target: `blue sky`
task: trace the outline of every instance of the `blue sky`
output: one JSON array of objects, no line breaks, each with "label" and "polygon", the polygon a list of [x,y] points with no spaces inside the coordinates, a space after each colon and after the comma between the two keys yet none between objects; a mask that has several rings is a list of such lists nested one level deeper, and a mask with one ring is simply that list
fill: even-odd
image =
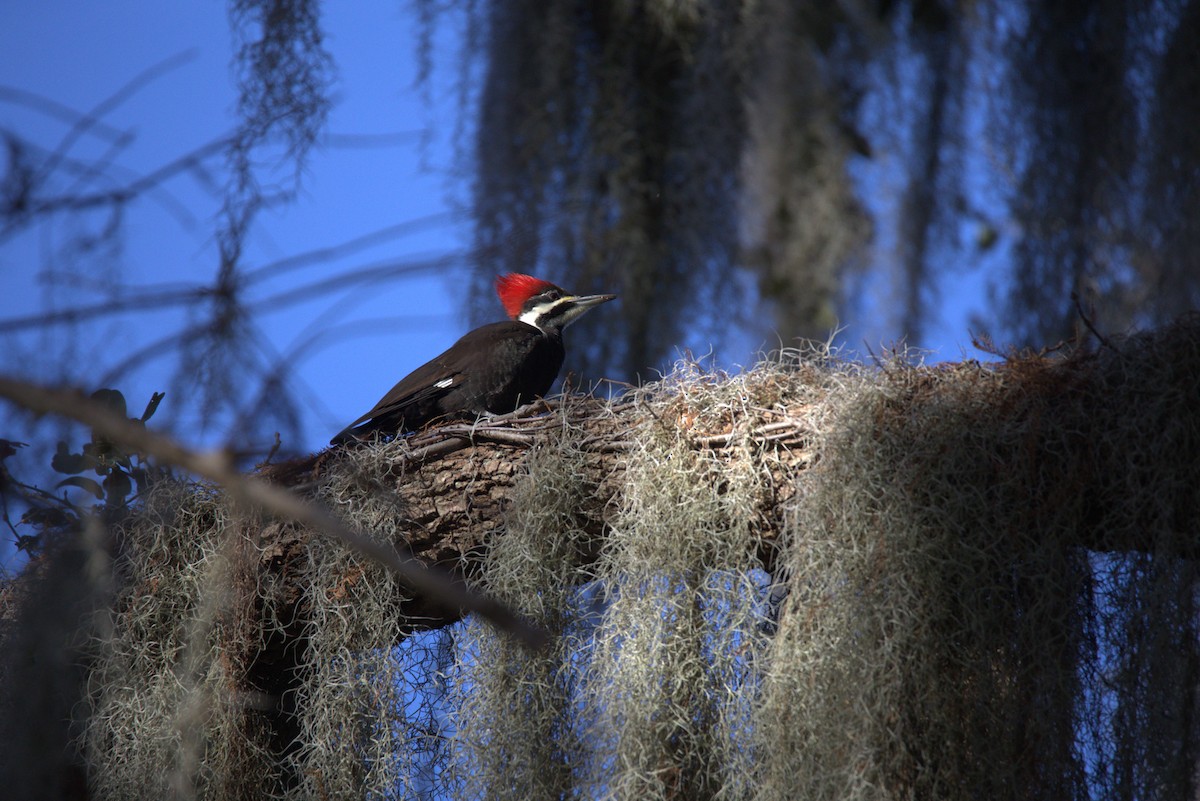
[{"label": "blue sky", "polygon": [[[456,180],[453,135],[461,127],[455,89],[457,47],[437,47],[437,68],[430,88],[417,90],[416,24],[404,3],[359,2],[332,6],[324,24],[338,74],[328,142],[312,154],[297,202],[259,216],[244,262],[250,270],[296,254],[333,245],[407,221],[433,220],[410,233],[256,286],[250,298],[260,300],[336,271],[374,263],[441,258],[467,245],[469,231],[449,213],[453,203],[463,201],[464,181]],[[132,139],[116,158],[121,167],[144,174],[233,129],[236,94],[230,71],[232,41],[224,4],[208,2],[135,3],[123,1],[102,3],[4,4],[0,11],[0,85],[37,93],[78,111],[88,111],[151,66],[175,58],[171,67],[104,115],[102,133],[130,132]],[[347,291],[327,299],[261,316],[273,347],[283,354],[317,334],[350,324],[353,336],[329,338],[300,364],[302,400],[309,409],[307,446],[315,447],[370,405],[400,376],[449,345],[465,325],[453,296],[458,272],[445,270]],[[98,301],[117,274],[131,284],[208,280],[217,270],[214,236],[219,200],[189,177],[169,181],[163,193],[137,201],[127,215],[120,250],[90,266],[98,286],[75,291],[76,301]],[[54,249],[72,234],[59,223],[37,227],[0,245],[0,267],[7,290],[0,299],[0,319],[36,311],[47,287],[37,274],[57,268]],[[2,102],[0,120],[30,140],[51,146],[61,141],[70,126],[15,102]],[[165,319],[142,315],[106,330],[106,349],[132,351]],[[48,365],[4,358],[6,370],[28,368],[45,379],[70,378],[85,384],[89,371]],[[113,146],[112,136],[88,135],[71,145],[69,156],[94,159]],[[135,407],[162,385],[151,371],[121,386]],[[337,145],[348,136],[387,136],[389,146],[348,149]]]},{"label": "blue sky", "polygon": [[[329,273],[387,261],[438,258],[461,251],[469,244],[469,227],[450,210],[466,208],[470,183],[454,150],[470,146],[470,130],[460,113],[456,83],[460,74],[457,32],[443,28],[434,44],[434,79],[425,89],[417,86],[417,21],[408,3],[376,1],[325,5],[323,23],[338,75],[327,143],[312,154],[297,202],[259,216],[244,262],[247,271],[289,256],[336,244],[407,221],[436,220],[408,235],[388,238],[375,246],[256,285],[249,298],[262,300]],[[133,136],[116,158],[121,166],[143,174],[233,129],[236,94],[230,71],[232,41],[224,4],[192,0],[152,3],[117,0],[110,2],[7,3],[0,10],[0,85],[31,91],[83,112],[92,108],[151,66],[175,58],[172,67],[103,115],[106,126]],[[448,346],[465,329],[456,283],[463,274],[452,268],[360,288],[264,316],[260,319],[275,349],[284,354],[318,335],[321,343],[299,362],[301,400],[308,411],[305,447],[314,448],[369,406],[399,377]],[[211,279],[218,263],[213,235],[220,201],[189,177],[179,177],[164,187],[168,192],[137,201],[126,218],[121,252],[91,268],[99,285],[75,292],[77,302],[104,298],[104,277],[120,275],[132,284]],[[0,300],[0,320],[35,309],[46,288],[36,275],[54,267],[54,248],[71,234],[60,224],[35,228],[0,245],[0,266],[8,290]],[[883,151],[856,171],[877,223],[869,258],[878,266],[895,257],[894,198],[902,189],[902,154]],[[926,346],[953,360],[969,342],[964,295],[980,297],[983,271],[965,269],[943,273],[955,285],[941,288],[942,315],[931,322]],[[866,286],[861,320],[844,320],[846,342],[856,348],[865,343],[877,352],[896,336],[876,324],[892,290],[883,280]],[[62,140],[67,124],[0,98],[0,120],[30,140],[51,145]],[[108,352],[134,351],[164,318],[142,316],[105,332]],[[770,332],[730,338],[717,357],[726,366],[753,362],[755,349],[778,347]],[[143,371],[135,382],[121,384],[134,406],[162,385],[151,371]],[[94,158],[113,146],[112,139],[89,134],[72,145],[68,155]],[[87,383],[93,371],[37,364],[39,377]],[[354,149],[336,146],[347,135],[396,135],[390,146]],[[703,355],[708,343],[687,341],[677,344]],[[179,208],[195,216],[181,221]]]}]

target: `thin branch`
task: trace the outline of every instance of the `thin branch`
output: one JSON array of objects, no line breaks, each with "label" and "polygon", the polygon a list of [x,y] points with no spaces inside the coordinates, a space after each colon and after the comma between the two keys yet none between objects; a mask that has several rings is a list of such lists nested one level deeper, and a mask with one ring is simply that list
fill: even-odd
[{"label": "thin branch", "polygon": [[[88,115],[51,98],[22,88],[8,85],[0,85],[0,102],[23,106],[48,116],[78,126]],[[94,136],[111,141],[117,141],[130,136],[129,132],[107,124],[99,120],[93,119],[88,129]]]},{"label": "thin branch", "polygon": [[436,213],[390,225],[331,246],[319,248],[283,258],[246,272],[242,279],[247,285],[268,279],[293,270],[330,262],[340,257],[414,233],[430,229],[453,220],[451,213]]},{"label": "thin branch", "polygon": [[108,113],[139,91],[145,86],[176,68],[196,58],[199,50],[192,48],[169,57],[145,69],[110,96],[106,98],[77,120],[64,137],[54,152],[41,169],[42,177],[54,172],[60,161],[69,151],[76,141],[86,133]]},{"label": "thin branch", "polygon": [[1118,352],[1111,342],[1098,330],[1093,321],[1083,308],[1081,298],[1077,292],[1072,291],[1071,298],[1075,306],[1078,315],[1088,329],[1097,339],[1102,345],[1115,352]]},{"label": "thin branch", "polygon": [[181,330],[159,338],[129,354],[114,366],[109,368],[96,383],[97,386],[112,386],[119,383],[133,369],[145,366],[154,360],[165,357],[174,348],[178,347],[192,339],[202,336],[211,328],[211,322],[207,319]]},{"label": "thin branch", "polygon": [[389,261],[363,266],[351,271],[321,278],[310,283],[287,289],[249,304],[248,309],[257,312],[269,311],[285,307],[333,292],[345,290],[368,284],[408,275],[439,272],[452,268],[464,260],[460,253],[441,257],[410,261]]},{"label": "thin branch", "polygon": [[0,321],[0,334],[61,324],[76,323],[84,320],[135,311],[159,311],[176,306],[185,306],[199,302],[215,294],[215,289],[200,285],[175,289],[155,289],[98,303],[74,307]]},{"label": "thin branch", "polygon": [[[138,292],[98,303],[73,307],[49,313],[42,313],[0,321],[0,334],[67,323],[133,311],[159,311],[168,307],[192,305],[221,293],[219,288],[206,285],[185,286],[177,288],[157,288]],[[335,290],[350,288],[359,284],[425,272],[433,272],[452,266],[461,259],[458,255],[408,262],[391,261],[366,266],[330,277],[325,277],[308,284],[284,290],[274,295],[251,302],[248,307],[255,311],[268,311],[286,307]],[[336,247],[320,251],[313,251],[296,258],[314,257],[319,253],[323,259],[335,255]]]},{"label": "thin branch", "polygon": [[229,455],[221,451],[199,452],[186,448],[174,440],[118,415],[76,392],[50,389],[0,375],[0,396],[34,412],[61,415],[85,424],[108,439],[219,484],[236,500],[330,536],[394,571],[416,592],[448,610],[475,611],[499,628],[512,634],[530,647],[542,647],[546,641],[546,634],[518,616],[503,604],[473,591],[442,569],[422,562],[407,551],[375,541],[348,526],[322,507],[303,500],[289,492],[233,470]]},{"label": "thin branch", "polygon": [[757,427],[748,432],[735,431],[719,434],[696,437],[693,441],[698,446],[716,449],[729,446],[739,441],[765,444],[770,442],[783,443],[791,441],[802,441],[807,428],[797,421],[783,421]]},{"label": "thin branch", "polygon": [[421,130],[384,133],[327,133],[322,138],[323,144],[328,147],[347,149],[392,148],[418,141],[425,135]]},{"label": "thin branch", "polygon": [[204,145],[123,186],[111,190],[83,195],[62,195],[32,202],[20,217],[12,220],[0,230],[0,240],[6,238],[36,217],[66,211],[80,211],[125,203],[157,188],[164,182],[181,172],[200,169],[206,160],[224,153],[229,143],[229,138],[223,138]]},{"label": "thin branch", "polygon": [[[63,173],[77,179],[75,185],[83,181],[90,186],[98,183],[102,180],[110,187],[131,183],[142,179],[142,172],[115,162],[113,155],[107,155],[100,160],[82,160],[67,156],[62,157],[60,168]],[[161,206],[178,221],[185,230],[192,230],[197,220],[190,210],[163,183],[149,189],[147,194],[158,200]],[[18,135],[15,131],[0,128],[0,133],[19,144],[22,148],[43,158],[48,158],[51,151]],[[199,165],[194,165],[193,174],[202,188],[211,193],[215,190],[206,175],[199,172]],[[55,196],[71,196],[68,191]]]}]

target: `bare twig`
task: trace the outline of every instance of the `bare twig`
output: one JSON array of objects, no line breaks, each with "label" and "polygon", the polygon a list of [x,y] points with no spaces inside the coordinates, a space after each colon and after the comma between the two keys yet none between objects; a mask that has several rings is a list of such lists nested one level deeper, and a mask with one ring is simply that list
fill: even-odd
[{"label": "bare twig", "polygon": [[149,311],[156,312],[173,307],[194,305],[213,296],[215,292],[211,287],[201,285],[183,287],[155,288],[137,291],[98,303],[73,307],[51,312],[44,312],[0,321],[0,333],[8,333],[30,329],[43,328],[59,324],[75,323],[94,318],[107,317],[130,312]]},{"label": "bare twig", "polygon": [[425,134],[420,130],[378,133],[327,133],[322,138],[323,144],[328,147],[344,149],[394,148],[418,142]]},{"label": "bare twig", "polygon": [[287,491],[236,471],[226,453],[217,451],[204,453],[186,448],[174,440],[128,420],[76,392],[46,388],[0,375],[0,395],[29,410],[61,415],[87,425],[105,437],[221,485],[235,499],[341,540],[346,545],[396,572],[411,588],[436,604],[451,610],[474,611],[533,648],[545,644],[547,635],[498,602],[471,590],[450,574],[394,547],[377,542],[354,530],[323,508],[300,498]]},{"label": "bare twig", "polygon": [[69,211],[82,211],[95,208],[119,205],[158,188],[164,182],[182,172],[199,169],[205,161],[225,153],[230,139],[222,138],[202,146],[129,183],[111,190],[81,195],[70,194],[31,201],[26,213],[7,222],[0,230],[0,241],[24,227],[31,220],[39,216]]},{"label": "bare twig", "polygon": [[91,129],[111,111],[148,84],[179,66],[194,59],[198,52],[194,47],[166,58],[142,71],[113,94],[102,101],[78,119],[60,142],[56,150],[42,167],[43,176],[52,173],[77,140]]},{"label": "bare twig", "polygon": [[363,234],[333,245],[314,249],[286,257],[247,271],[242,277],[247,285],[272,279],[288,272],[317,265],[325,265],[335,260],[396,239],[452,222],[454,217],[448,213],[435,213],[404,221]]},{"label": "bare twig", "polygon": [[[517,448],[531,448],[537,443],[536,434],[549,430],[559,425],[559,420],[545,417],[543,413],[559,409],[565,416],[570,414],[558,398],[524,406],[511,413],[483,418],[474,423],[446,423],[409,438],[411,448],[398,456],[396,461],[411,465],[424,463],[478,444],[504,445]],[[788,419],[759,426],[747,432],[737,431],[692,437],[691,442],[697,448],[722,449],[740,442],[749,442],[761,445],[771,443],[788,447],[803,443],[808,428],[798,420]],[[627,431],[587,436],[579,441],[576,447],[583,451],[602,453],[624,452],[634,448],[631,441],[614,437],[628,435]],[[773,410],[760,410],[782,415],[787,412]]]},{"label": "bare twig", "polygon": [[1117,353],[1117,350],[1109,340],[1104,335],[1099,332],[1090,316],[1084,311],[1081,299],[1078,292],[1071,292],[1071,299],[1075,306],[1077,313],[1086,326],[1102,345]]},{"label": "bare twig", "polygon": [[[475,423],[453,423],[430,430],[427,435],[419,435],[415,438],[417,447],[403,455],[403,461],[416,464],[446,455],[479,443],[503,444],[515,447],[530,448],[536,443],[530,433],[549,427],[539,414],[551,408],[547,401],[540,401],[520,407],[513,412],[488,418]],[[503,427],[507,424],[525,420],[541,421],[541,425],[528,426],[519,430]],[[421,443],[432,438],[428,444]]]},{"label": "bare twig", "polygon": [[729,446],[740,439],[746,441],[762,444],[770,442],[785,442],[793,439],[798,440],[802,438],[803,427],[800,423],[793,421],[783,421],[757,427],[748,432],[740,432],[736,431],[694,438],[694,443],[702,447],[719,448]]},{"label": "bare twig", "polygon": [[414,449],[403,456],[404,462],[417,464],[456,452],[470,446],[470,440],[464,437],[455,436],[439,440],[428,445]]},{"label": "bare twig", "polygon": [[428,259],[406,260],[390,260],[366,265],[331,276],[324,275],[311,282],[286,289],[268,297],[256,301],[249,307],[255,311],[263,312],[289,306],[314,297],[320,297],[360,285],[392,280],[405,275],[431,273],[452,268],[462,262],[462,255],[455,253],[444,256]]},{"label": "bare twig", "polygon": [[[60,121],[79,126],[81,120],[88,118],[87,114],[46,96],[18,87],[7,85],[0,85],[0,103],[9,103],[23,106]],[[114,143],[130,136],[130,132],[115,127],[93,117],[86,127],[87,133]]]}]

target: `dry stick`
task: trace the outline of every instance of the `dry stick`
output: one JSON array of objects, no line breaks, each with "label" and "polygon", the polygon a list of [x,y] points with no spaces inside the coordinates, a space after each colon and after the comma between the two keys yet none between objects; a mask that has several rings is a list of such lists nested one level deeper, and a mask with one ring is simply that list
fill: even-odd
[{"label": "dry stick", "polygon": [[1107,347],[1114,352],[1118,352],[1111,342],[1098,330],[1090,316],[1084,311],[1081,299],[1077,291],[1072,291],[1071,298],[1075,306],[1077,313],[1088,329],[1097,339],[1101,344]]},{"label": "dry stick", "polygon": [[150,431],[139,423],[128,420],[76,392],[50,389],[0,375],[0,395],[34,412],[59,414],[85,424],[107,438],[219,484],[236,499],[329,535],[396,572],[412,589],[448,610],[461,610],[475,612],[536,649],[546,644],[546,634],[501,603],[471,590],[448,572],[398,551],[396,547],[377,542],[354,530],[320,506],[303,500],[287,491],[236,471],[225,452],[199,452],[186,448],[170,438]]},{"label": "dry stick", "polygon": [[[532,448],[536,441],[532,435],[552,428],[540,417],[522,416],[531,407],[525,406],[513,413],[494,416],[473,424],[455,423],[443,425],[415,438],[416,447],[397,457],[407,464],[419,464],[482,443],[505,445],[521,448]],[[748,432],[736,432],[694,437],[692,442],[696,447],[718,449],[728,447],[741,438],[759,444],[802,440],[806,429],[800,422],[790,419],[763,425]],[[604,436],[593,436],[580,441],[580,449],[587,450],[595,444],[601,454],[631,450],[632,443],[622,440],[613,441]],[[500,425],[525,424],[520,428],[507,428]]]},{"label": "dry stick", "polygon": [[[464,449],[479,442],[487,442],[529,448],[535,443],[526,432],[541,430],[546,426],[540,425],[529,426],[519,430],[496,427],[502,423],[531,421],[542,423],[542,418],[530,414],[542,411],[551,411],[555,408],[551,401],[539,400],[522,406],[510,413],[489,416],[474,423],[451,423],[432,430],[427,434],[414,436],[414,443],[418,446],[400,456],[406,463],[417,464]],[[430,440],[429,444],[416,444]]]}]

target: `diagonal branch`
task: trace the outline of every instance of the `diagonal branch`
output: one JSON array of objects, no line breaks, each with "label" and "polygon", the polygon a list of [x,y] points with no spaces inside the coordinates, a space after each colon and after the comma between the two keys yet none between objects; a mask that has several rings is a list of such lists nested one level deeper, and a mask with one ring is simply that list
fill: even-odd
[{"label": "diagonal branch", "polygon": [[339,540],[348,546],[394,571],[415,591],[444,609],[476,612],[531,647],[540,647],[546,642],[546,635],[499,602],[474,592],[446,571],[423,563],[408,552],[402,553],[395,548],[375,541],[354,530],[319,505],[304,500],[283,489],[233,470],[229,456],[222,452],[199,452],[185,447],[169,437],[150,431],[140,424],[113,413],[103,406],[75,392],[46,388],[0,375],[0,396],[34,412],[58,414],[88,425],[105,437],[221,485],[234,498],[285,519],[289,519]]}]

